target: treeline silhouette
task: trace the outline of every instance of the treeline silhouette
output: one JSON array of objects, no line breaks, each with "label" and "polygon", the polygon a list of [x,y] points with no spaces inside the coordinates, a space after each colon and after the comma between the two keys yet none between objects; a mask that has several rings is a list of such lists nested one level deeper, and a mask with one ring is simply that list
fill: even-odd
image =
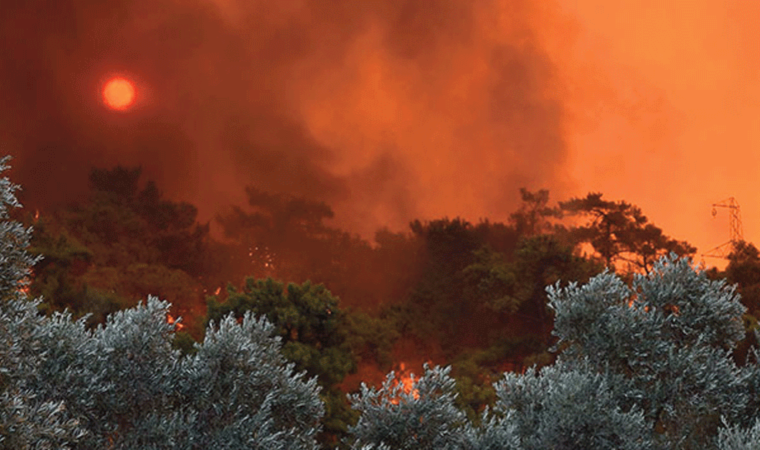
[{"label": "treeline silhouette", "polygon": [[[209,223],[197,223],[197,209],[191,204],[166,200],[153,181],[141,182],[141,168],[92,169],[89,198],[78,203],[40,212],[22,210],[16,219],[34,227],[30,253],[45,256],[34,268],[28,294],[42,298],[41,312],[69,310],[77,317],[89,314],[88,327],[103,323],[107,315],[132,306],[152,294],[173,304],[172,317],[181,316],[183,329],[175,337],[174,346],[191,354],[207,326],[231,313],[240,319],[247,311],[266,316],[283,340],[282,355],[310,376],[317,376],[326,410],[320,442],[333,449],[359,417],[349,406],[345,393],[357,393],[360,380],[377,386],[389,370],[428,362],[452,366],[452,375],[456,380],[457,404],[475,424],[486,405],[494,405],[495,393],[491,384],[505,371],[521,371],[535,364],[540,367],[554,363],[553,313],[547,306],[546,287],[559,281],[584,283],[608,267],[630,281],[635,273],[648,273],[660,255],[694,256],[695,247],[668,236],[648,219],[639,208],[624,201],[606,200],[599,192],[551,205],[548,190],[520,191],[522,202],[505,223],[482,220],[476,225],[460,218],[410,222],[408,232],[377,231],[372,243],[325,223],[334,214],[327,203],[270,193],[260,188],[246,187],[248,203],[216,217],[225,239],[212,239]],[[746,308],[745,329],[755,329],[760,308],[760,253],[751,243],[740,243],[723,273],[713,269],[707,275],[737,283]],[[754,338],[749,332],[734,356],[741,365]]]}]

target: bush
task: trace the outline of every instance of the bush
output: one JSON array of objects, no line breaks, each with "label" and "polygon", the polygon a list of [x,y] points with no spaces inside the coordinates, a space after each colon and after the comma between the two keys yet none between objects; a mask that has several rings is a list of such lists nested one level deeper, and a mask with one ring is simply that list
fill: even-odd
[{"label": "bush", "polygon": [[[282,342],[273,335],[273,326],[263,318],[257,320],[247,313],[240,324],[231,316],[222,319],[217,330],[212,323],[202,344],[196,345],[194,354],[182,357],[172,346],[175,324],[166,323],[170,304],[149,296],[145,304],[110,315],[105,325],[91,331],[85,327],[86,316],[74,322],[69,311],[45,317],[37,313],[40,300],[28,301],[22,291],[31,265],[37,261],[26,253],[31,231],[7,220],[6,204],[19,207],[12,190],[17,189],[4,178],[0,182],[0,246],[0,402],[0,448],[5,449],[177,449],[317,449],[314,436],[319,430],[319,421],[324,412],[315,378],[303,382],[303,374],[293,374],[293,364],[287,364],[280,352]],[[6,157],[0,161],[0,171],[5,170]]]},{"label": "bush", "polygon": [[[615,274],[603,273],[582,286],[549,287],[549,303],[556,315],[553,334],[560,339],[554,351],[561,350],[554,365],[530,369],[523,375],[507,373],[493,385],[497,398],[493,411],[485,410],[477,428],[454,405],[456,394],[450,368],[424,367],[424,375],[405,390],[390,373],[380,390],[362,385],[360,393],[348,397],[361,415],[345,443],[356,450],[417,450],[650,449],[699,449],[740,450],[760,448],[760,369],[757,349],[751,351],[755,362],[739,369],[730,354],[743,335],[741,305],[734,289],[693,269],[689,260],[672,256],[662,258],[646,276],[636,276],[630,288]],[[282,341],[266,318],[245,314],[239,321],[230,315],[209,326],[204,341],[183,354],[172,347],[176,323],[167,323],[169,304],[149,295],[145,304],[110,315],[105,324],[92,331],[85,326],[86,317],[74,321],[69,311],[45,317],[38,312],[40,300],[30,301],[23,292],[31,266],[38,260],[26,253],[31,231],[8,219],[7,205],[20,207],[13,194],[16,187],[3,177],[0,181],[0,449],[266,449],[315,449],[324,410],[316,377],[306,381],[282,355]],[[6,169],[7,157],[0,159],[0,172]]]}]

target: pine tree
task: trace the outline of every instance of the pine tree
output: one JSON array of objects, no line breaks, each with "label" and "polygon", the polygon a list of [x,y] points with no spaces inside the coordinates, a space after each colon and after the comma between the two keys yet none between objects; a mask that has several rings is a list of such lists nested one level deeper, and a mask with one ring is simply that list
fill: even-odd
[{"label": "pine tree", "polygon": [[[560,351],[556,363],[538,371],[533,367],[524,374],[508,373],[494,385],[498,399],[492,411],[484,411],[480,428],[464,422],[446,392],[450,382],[446,369],[433,368],[421,379],[444,395],[400,394],[401,402],[388,401],[399,395],[398,386],[391,387],[392,373],[380,391],[363,387],[361,395],[353,396],[354,407],[363,412],[358,424],[351,431],[356,445],[388,445],[391,449],[432,448],[486,450],[583,449],[701,449],[735,450],[756,449],[760,428],[760,366],[755,363],[741,369],[735,365],[730,353],[744,333],[741,320],[744,310],[734,289],[723,281],[711,281],[688,260],[672,255],[660,259],[649,274],[636,276],[630,287],[618,276],[605,271],[583,286],[549,287],[550,303],[556,314],[554,334],[560,338],[553,351]],[[760,352],[753,348],[754,361],[760,359]]]},{"label": "pine tree", "polygon": [[[203,343],[197,345],[195,355],[183,357],[171,345],[176,323],[166,323],[170,304],[150,296],[144,304],[109,316],[106,324],[89,331],[85,326],[86,317],[73,321],[70,312],[55,313],[48,318],[38,313],[39,300],[29,302],[19,290],[35,260],[25,253],[31,231],[9,221],[5,205],[19,206],[12,192],[15,188],[5,177],[0,182],[0,220],[0,298],[0,449],[204,449],[208,448],[277,450],[318,448],[315,438],[324,411],[315,377],[304,382],[303,373],[295,374],[280,352],[281,340],[274,336],[274,326],[247,313],[239,324],[231,315],[220,321],[218,328],[210,325]],[[0,160],[0,171],[5,170],[7,158]]]},{"label": "pine tree", "polygon": [[[710,279],[674,254],[660,259],[648,274],[635,276],[631,286],[609,271],[592,278],[585,286],[548,287],[559,354],[556,364],[521,374],[506,374],[494,386],[498,398],[492,411],[486,409],[476,429],[454,405],[456,396],[449,368],[425,367],[425,374],[404,392],[391,372],[380,390],[362,385],[361,393],[349,397],[361,416],[356,426],[349,429],[353,450],[420,450],[647,449],[700,449],[737,450],[757,449],[760,436],[760,351],[752,349],[753,362],[739,369],[730,354],[744,333],[741,318],[745,311],[734,288]],[[7,207],[21,207],[13,194],[17,187],[3,177],[0,181],[0,449],[262,449],[317,449],[319,422],[324,413],[316,378],[307,379],[282,357],[282,341],[271,322],[247,313],[239,321],[230,315],[211,325],[194,354],[183,356],[171,346],[176,323],[166,323],[170,304],[149,295],[145,304],[114,314],[94,331],[85,326],[86,317],[74,321],[69,311],[44,317],[38,310],[40,300],[29,300],[24,293],[30,267],[38,261],[26,252],[32,230],[10,220]],[[0,172],[7,170],[7,157],[0,159]]]}]

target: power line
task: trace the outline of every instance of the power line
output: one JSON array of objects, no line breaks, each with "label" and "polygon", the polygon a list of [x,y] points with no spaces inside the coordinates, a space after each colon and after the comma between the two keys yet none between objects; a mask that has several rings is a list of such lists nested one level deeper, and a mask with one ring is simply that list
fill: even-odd
[{"label": "power line", "polygon": [[740,206],[733,196],[712,205],[712,215],[714,219],[718,213],[718,208],[725,208],[729,209],[729,228],[730,240],[702,254],[703,257],[709,257],[727,259],[731,252],[735,249],[738,242],[743,241],[743,230],[741,218]]}]

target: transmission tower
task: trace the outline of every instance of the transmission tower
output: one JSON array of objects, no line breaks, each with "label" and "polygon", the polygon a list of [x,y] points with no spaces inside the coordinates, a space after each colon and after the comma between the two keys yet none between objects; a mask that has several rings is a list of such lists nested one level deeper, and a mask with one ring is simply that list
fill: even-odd
[{"label": "transmission tower", "polygon": [[729,254],[734,250],[738,242],[743,241],[743,231],[741,219],[740,207],[735,198],[731,197],[727,199],[712,205],[712,215],[714,219],[718,212],[717,208],[729,208],[729,224],[730,240],[712,249],[706,253],[702,254],[703,257],[710,257],[728,259]]}]

